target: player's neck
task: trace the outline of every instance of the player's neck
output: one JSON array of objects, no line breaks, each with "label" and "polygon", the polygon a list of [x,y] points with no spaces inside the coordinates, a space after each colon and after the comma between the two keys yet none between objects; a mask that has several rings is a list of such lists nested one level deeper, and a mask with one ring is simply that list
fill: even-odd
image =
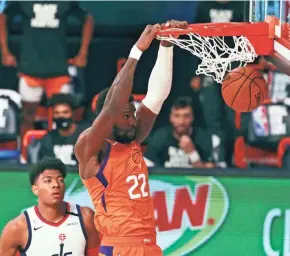
[{"label": "player's neck", "polygon": [[107,140],[113,141],[117,141],[115,139],[115,136],[112,134],[111,134],[107,136]]},{"label": "player's neck", "polygon": [[39,202],[37,206],[37,209],[42,218],[49,222],[56,223],[62,220],[66,212],[66,203],[64,202],[58,205],[53,205],[49,206]]}]

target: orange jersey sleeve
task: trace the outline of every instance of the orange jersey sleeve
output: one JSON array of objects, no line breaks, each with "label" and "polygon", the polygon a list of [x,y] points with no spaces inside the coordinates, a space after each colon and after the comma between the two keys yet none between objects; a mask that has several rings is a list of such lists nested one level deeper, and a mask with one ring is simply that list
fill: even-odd
[{"label": "orange jersey sleeve", "polygon": [[81,178],[84,185],[87,189],[91,197],[92,202],[95,207],[96,207],[97,202],[100,200],[101,196],[105,189],[105,188],[103,185],[95,175],[94,177],[93,177],[89,179],[83,179]]},{"label": "orange jersey sleeve", "polygon": [[103,236],[149,236],[151,237],[156,235],[154,213],[153,201],[150,194],[148,179],[148,170],[142,155],[140,146],[134,142],[127,144],[123,144],[115,142],[110,142],[101,165],[96,176],[88,180],[83,181],[88,190],[96,211],[95,218],[95,222],[97,229],[101,232]]}]

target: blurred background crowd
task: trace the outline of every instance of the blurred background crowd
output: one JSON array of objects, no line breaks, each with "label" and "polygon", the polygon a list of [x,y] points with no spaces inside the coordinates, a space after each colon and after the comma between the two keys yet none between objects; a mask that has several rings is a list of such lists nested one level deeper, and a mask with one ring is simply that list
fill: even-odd
[{"label": "blurred background crowd", "polygon": [[[163,23],[170,19],[185,20],[191,23],[241,22],[247,20],[248,9],[243,1],[130,2],[54,1],[10,1],[2,3],[2,13],[0,17],[0,42],[1,54],[0,77],[0,163],[34,163],[45,156],[54,156],[61,159],[67,165],[76,166],[77,162],[74,155],[74,145],[80,133],[90,125],[95,116],[95,106],[99,91],[111,85],[117,73],[125,62],[131,48],[142,31],[146,24]],[[250,113],[243,114],[237,113],[224,104],[221,94],[221,85],[216,83],[212,78],[205,76],[196,76],[195,72],[199,60],[186,51],[175,46],[173,81],[172,92],[163,107],[149,138],[144,142],[143,148],[148,166],[160,166],[172,168],[254,167],[288,167],[290,159],[287,145],[290,144],[290,124],[289,119],[290,79],[288,75],[282,73],[274,66],[267,62],[260,56],[252,66],[262,71],[269,86],[269,98],[262,106]],[[148,80],[155,61],[159,42],[156,39],[152,46],[142,57],[138,65],[135,77],[133,94],[137,106],[146,94]],[[191,163],[190,156],[196,150],[203,161],[197,163]]]}]

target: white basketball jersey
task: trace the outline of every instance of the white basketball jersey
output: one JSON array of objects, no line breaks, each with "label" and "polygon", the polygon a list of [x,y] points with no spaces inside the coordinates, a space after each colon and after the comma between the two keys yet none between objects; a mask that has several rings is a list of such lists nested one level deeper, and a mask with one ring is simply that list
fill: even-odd
[{"label": "white basketball jersey", "polygon": [[42,218],[36,207],[32,207],[24,212],[28,227],[29,234],[27,246],[21,251],[21,255],[26,256],[84,256],[86,247],[86,235],[83,222],[83,219],[78,205],[70,204],[67,203],[67,215],[58,223],[52,223],[48,222]]}]

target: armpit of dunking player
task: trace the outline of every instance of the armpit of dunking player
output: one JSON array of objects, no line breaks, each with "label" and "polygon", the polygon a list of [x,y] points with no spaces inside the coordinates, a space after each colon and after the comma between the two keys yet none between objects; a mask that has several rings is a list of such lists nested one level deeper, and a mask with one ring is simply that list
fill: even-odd
[{"label": "armpit of dunking player", "polygon": [[[102,91],[99,95],[97,105],[97,117],[90,128],[81,134],[75,146],[75,153],[79,163],[79,173],[84,184],[87,188],[96,210],[95,223],[97,229],[103,236],[100,253],[107,256],[112,255],[124,255],[128,256],[143,255],[157,256],[162,255],[161,249],[156,244],[156,235],[153,202],[150,193],[148,182],[148,171],[142,155],[140,145],[150,132],[155,120],[171,90],[173,58],[173,47],[170,43],[161,41],[156,62],[150,77],[146,96],[140,105],[135,116],[135,108],[133,102],[132,92],[134,73],[139,59],[144,51],[148,48],[158,32],[161,28],[161,24],[147,26],[137,42],[133,47],[126,63],[115,79],[111,87]],[[165,25],[174,28],[187,28],[187,23],[172,20]]]}]

